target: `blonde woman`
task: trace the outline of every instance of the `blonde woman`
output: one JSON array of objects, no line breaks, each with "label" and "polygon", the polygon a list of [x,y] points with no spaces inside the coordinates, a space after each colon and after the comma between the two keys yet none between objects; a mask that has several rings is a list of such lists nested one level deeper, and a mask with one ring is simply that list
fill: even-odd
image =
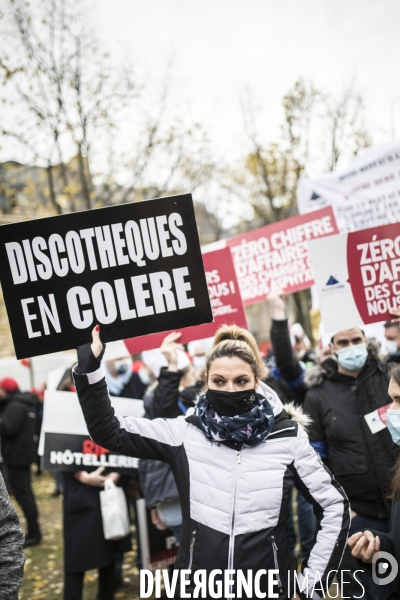
[{"label": "blonde woman", "polygon": [[[192,594],[199,582],[195,572],[202,570],[223,583],[225,570],[241,571],[246,577],[248,569],[252,571],[252,591],[243,593],[242,597],[319,598],[330,584],[338,567],[345,547],[349,522],[349,508],[347,498],[320,461],[299,421],[305,422],[301,412],[290,407],[285,410],[276,393],[263,383],[265,368],[254,339],[249,332],[234,326],[221,328],[215,335],[213,346],[207,358],[207,379],[206,390],[191,413],[174,419],[144,419],[115,415],[109,401],[101,360],[104,349],[100,339],[100,327],[96,326],[92,333],[93,343],[78,348],[78,364],[73,371],[78,394],[90,434],[96,443],[112,451],[141,458],[160,460],[171,464],[181,501],[183,522],[176,568],[192,571],[185,592]],[[314,546],[303,572],[294,577],[297,567],[296,559],[287,547],[285,529],[289,497],[289,475],[294,476],[298,487],[314,508],[319,524]],[[229,574],[224,577],[233,577],[233,583],[223,592],[237,596],[235,576]]]}]

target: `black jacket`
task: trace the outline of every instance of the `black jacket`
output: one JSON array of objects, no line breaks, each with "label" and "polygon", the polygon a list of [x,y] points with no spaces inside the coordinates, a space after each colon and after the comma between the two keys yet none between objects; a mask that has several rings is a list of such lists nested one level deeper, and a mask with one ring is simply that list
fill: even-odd
[{"label": "black jacket", "polygon": [[394,466],[400,450],[393,442],[387,428],[373,434],[365,420],[364,416],[391,402],[388,392],[388,379],[384,368],[378,356],[379,345],[371,339],[368,344],[369,358],[357,378],[344,375],[338,372],[338,363],[332,359],[325,360],[322,364],[308,370],[307,375],[307,382],[310,388],[305,398],[304,409],[313,420],[309,430],[309,437],[312,444],[326,461],[333,474],[342,486],[348,496],[353,510],[362,516],[389,519],[391,504],[387,498],[390,484],[390,469]]},{"label": "black jacket", "polygon": [[150,408],[147,402],[145,404],[146,411],[151,419],[162,417],[163,418],[174,418],[183,414],[182,410],[178,408],[179,394],[179,386],[182,375],[182,371],[170,371],[165,368],[162,368],[158,380],[158,385],[154,388],[152,400]]},{"label": "black jacket", "polygon": [[300,363],[293,351],[291,343],[288,325],[288,319],[277,320],[272,319],[270,334],[271,341],[273,349],[273,364],[269,365],[271,372],[270,376],[264,381],[276,391],[284,403],[294,402],[298,405],[302,405],[307,391],[305,380],[305,369]]},{"label": "black jacket", "polygon": [[36,460],[37,444],[37,412],[39,402],[37,396],[28,392],[22,392],[18,391],[11,394],[7,400],[2,406],[0,425],[1,446],[1,450],[4,462],[8,466],[17,466],[24,467],[28,466]]},{"label": "black jacket", "polygon": [[143,384],[138,374],[133,372],[131,377],[118,396],[119,397],[123,398],[142,399],[145,393],[147,386]]},{"label": "black jacket", "polygon": [[[400,563],[400,502],[396,500],[392,503],[391,524],[391,533],[386,533],[375,530],[371,530],[375,536],[378,535],[381,541],[380,551],[386,552],[390,554]],[[393,590],[388,600],[400,600],[400,574],[398,574],[392,585]],[[368,574],[370,565],[360,562],[360,566],[364,567]]]},{"label": "black jacket", "polygon": [[130,534],[118,541],[105,540],[103,531],[100,501],[100,494],[101,488],[84,484],[75,479],[73,473],[63,472],[64,487],[63,491],[64,547],[64,564],[66,573],[74,573],[101,568],[110,564],[114,559],[116,553],[121,554],[132,550]]},{"label": "black jacket", "polygon": [[190,408],[194,406],[203,384],[199,382],[180,391],[179,386],[182,375],[182,371],[172,372],[162,367],[158,381],[160,382],[154,391],[149,417],[153,419],[158,417],[169,418],[175,418],[184,414]]}]

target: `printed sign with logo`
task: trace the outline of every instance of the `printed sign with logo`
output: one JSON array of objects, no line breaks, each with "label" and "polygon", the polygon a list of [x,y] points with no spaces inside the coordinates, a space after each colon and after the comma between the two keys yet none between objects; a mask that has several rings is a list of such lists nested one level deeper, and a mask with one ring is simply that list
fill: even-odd
[{"label": "printed sign with logo", "polygon": [[[178,330],[182,335],[178,342],[182,343],[207,338],[213,336],[219,327],[225,324],[235,324],[240,327],[247,328],[247,322],[229,247],[202,255],[210,299],[214,318],[214,322]],[[147,350],[151,350],[159,347],[168,332],[137,337],[125,340],[126,345],[132,354]]]},{"label": "printed sign with logo", "polygon": [[326,206],[332,206],[340,232],[344,233],[387,224],[400,222],[400,140],[394,140],[367,149],[358,155],[346,170],[335,171],[315,179],[301,178],[298,185],[297,194],[300,213],[307,213]]},{"label": "printed sign with logo", "polygon": [[365,415],[363,415],[372,433],[374,434],[386,428],[387,416],[387,412],[391,405],[390,403]]},{"label": "printed sign with logo", "polygon": [[383,321],[392,318],[389,311],[400,307],[400,224],[396,224],[373,228],[313,241],[309,244],[316,285],[323,319],[326,330],[330,331]]},{"label": "printed sign with logo", "polygon": [[181,327],[186,327],[213,321],[191,195],[180,196],[127,204],[26,222],[0,226],[0,276],[17,359],[73,348],[90,340],[90,332],[95,324],[100,323],[104,342]]},{"label": "printed sign with logo", "polygon": [[50,433],[48,432],[44,434],[44,443],[43,466],[43,470],[74,471],[85,470],[89,468],[97,469],[100,465],[109,470],[105,473],[112,471],[120,472],[124,474],[134,473],[138,466],[139,462],[137,458],[120,455],[111,452],[94,443],[88,436],[72,434]]},{"label": "printed sign with logo", "polygon": [[[45,391],[43,420],[39,448],[39,453],[43,458],[43,469],[62,471],[76,471],[103,466],[110,470],[128,474],[138,468],[138,459],[117,454],[109,451],[94,443],[90,438],[79,402],[75,392]],[[141,417],[144,413],[143,400],[134,400],[125,398],[111,397],[111,402],[117,414]]]},{"label": "printed sign with logo", "polygon": [[[231,250],[242,299],[245,306],[264,301],[272,289],[281,288],[287,293],[309,288],[314,284],[314,278],[310,262],[308,247],[308,241],[318,238],[337,234],[338,230],[331,206],[306,215],[301,215],[259,228],[223,241],[217,245],[228,246]],[[212,244],[203,248],[203,252],[211,251],[216,246]]]}]

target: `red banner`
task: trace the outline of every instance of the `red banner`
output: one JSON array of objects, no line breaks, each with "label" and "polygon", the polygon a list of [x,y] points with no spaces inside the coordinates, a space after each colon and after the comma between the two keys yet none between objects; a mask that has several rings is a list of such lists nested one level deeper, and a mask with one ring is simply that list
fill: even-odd
[{"label": "red banner", "polygon": [[318,295],[324,324],[327,331],[341,330],[388,320],[392,318],[390,311],[400,308],[400,223],[392,224],[339,235],[310,242],[310,250]]},{"label": "red banner", "polygon": [[226,240],[226,245],[230,247],[244,306],[263,301],[273,288],[281,288],[287,293],[309,288],[315,283],[310,261],[307,241],[339,233],[331,206],[259,228],[238,236]]},{"label": "red banner", "polygon": [[363,323],[367,324],[391,319],[390,311],[400,307],[400,223],[349,233],[347,243],[347,260],[349,280],[356,305],[362,319]]},{"label": "red banner", "polygon": [[[213,336],[219,327],[224,324],[235,324],[241,327],[247,328],[247,323],[229,247],[203,254],[203,260],[214,319],[212,323],[175,330],[183,334],[178,342],[184,343]],[[169,331],[165,332],[132,338],[124,340],[129,350],[133,354],[159,347]]]}]

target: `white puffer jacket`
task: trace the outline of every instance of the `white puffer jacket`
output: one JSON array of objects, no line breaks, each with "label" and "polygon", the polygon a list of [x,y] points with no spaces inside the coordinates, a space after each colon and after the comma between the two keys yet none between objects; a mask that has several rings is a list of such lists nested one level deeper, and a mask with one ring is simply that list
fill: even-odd
[{"label": "white puffer jacket", "polygon": [[[290,490],[294,476],[297,487],[312,504],[319,523],[315,544],[302,574],[297,575],[304,591],[296,590],[301,598],[311,597],[317,599],[321,597],[321,581],[325,588],[332,580],[345,548],[350,518],[348,501],[343,491],[324,466],[309,443],[307,435],[299,420],[307,418],[291,406],[285,409],[275,392],[263,383],[257,391],[265,396],[273,407],[275,418],[274,426],[266,441],[254,447],[243,447],[240,453],[225,444],[209,441],[199,427],[196,415],[154,420],[116,416],[110,404],[102,367],[95,372],[87,375],[74,373],[77,391],[90,434],[95,442],[111,451],[141,458],[161,460],[170,464],[175,477],[181,501],[183,520],[180,548],[175,568],[196,570],[203,569],[209,572],[215,569],[253,570],[253,574],[262,569],[278,569],[278,598],[288,598],[288,584],[293,594],[292,578],[297,565],[293,554],[288,550],[285,533]],[[268,591],[268,573],[260,579],[261,591]],[[192,580],[186,591],[190,593],[194,585]]]}]

